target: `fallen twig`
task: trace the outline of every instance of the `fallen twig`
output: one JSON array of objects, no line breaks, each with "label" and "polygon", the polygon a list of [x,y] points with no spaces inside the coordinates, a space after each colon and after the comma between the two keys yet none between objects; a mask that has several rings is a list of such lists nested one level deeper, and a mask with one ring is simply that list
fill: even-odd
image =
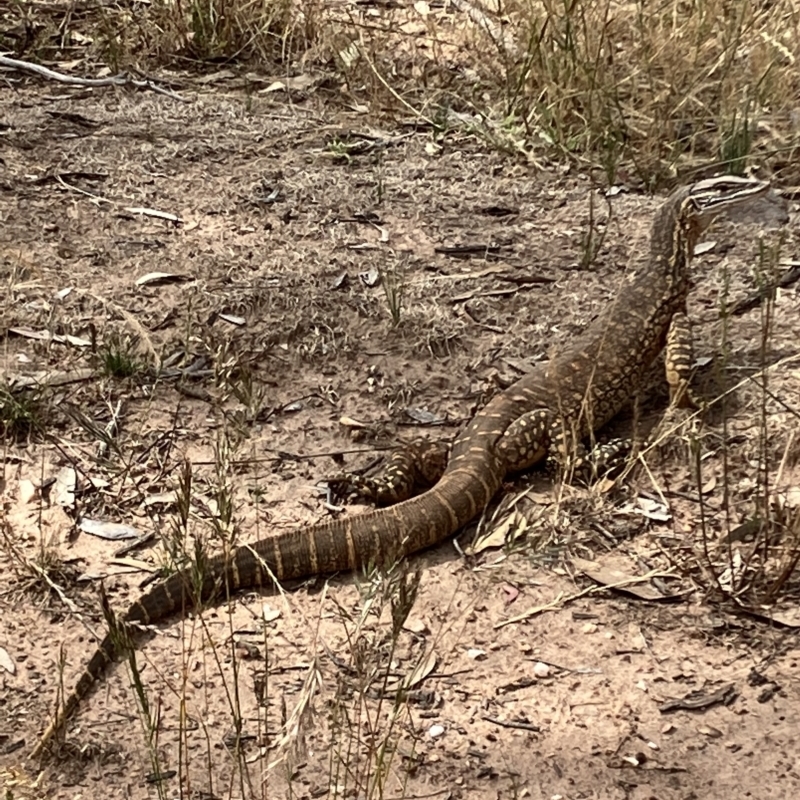
[{"label": "fallen twig", "polygon": [[762,303],[765,299],[772,297],[776,288],[785,288],[800,279],[800,262],[794,261],[788,263],[789,268],[784,273],[733,305],[733,307],[727,312],[731,316],[739,316],[756,307]]},{"label": "fallen twig", "polygon": [[584,596],[608,589],[621,589],[635,584],[649,581],[656,577],[667,573],[658,570],[654,570],[644,575],[633,577],[610,584],[593,585],[565,597],[564,592],[560,592],[555,599],[546,604],[534,606],[513,617],[495,623],[493,627],[497,629],[529,619],[545,612],[558,610],[567,604]]},{"label": "fallen twig", "polygon": [[159,86],[150,80],[137,80],[126,72],[102,78],[83,78],[60,73],[43,66],[29,62],[10,58],[5,56],[0,56],[0,67],[30,72],[45,78],[69,85],[86,87],[131,86],[141,89],[148,89],[182,102],[189,102],[188,98],[183,97],[177,93]]},{"label": "fallen twig", "polygon": [[110,205],[115,206],[129,213],[137,215],[154,217],[180,225],[184,221],[178,216],[161,210],[138,207],[129,207],[117,201],[93,193],[68,183],[59,175],[54,175],[55,181],[68,191],[74,192],[90,198],[95,204],[106,203]]},{"label": "fallen twig", "polygon": [[536,724],[510,720],[502,720],[492,716],[486,715],[481,715],[483,720],[502,727],[507,728],[519,729],[534,732],[538,732],[542,729]]}]

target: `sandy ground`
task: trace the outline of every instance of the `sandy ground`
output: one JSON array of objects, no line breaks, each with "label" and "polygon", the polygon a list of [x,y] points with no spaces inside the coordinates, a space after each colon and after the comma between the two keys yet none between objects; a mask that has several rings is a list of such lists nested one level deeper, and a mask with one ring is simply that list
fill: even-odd
[{"label": "sandy ground", "polygon": [[[579,332],[609,300],[622,277],[646,258],[649,219],[660,199],[625,190],[606,203],[585,175],[522,165],[467,136],[402,128],[382,131],[339,107],[209,91],[186,105],[151,94],[106,90],[79,97],[53,85],[0,86],[0,246],[3,382],[48,374],[43,415],[28,436],[4,436],[0,617],[0,779],[9,797],[395,797],[672,798],[791,797],[800,790],[798,657],[795,628],[737,612],[711,589],[728,559],[754,557],[746,541],[721,546],[720,538],[754,516],[765,485],[773,510],[800,480],[796,431],[800,377],[800,295],[794,287],[780,292],[765,333],[763,306],[722,323],[718,309],[751,293],[765,252],[796,260],[800,238],[793,206],[787,227],[722,220],[707,237],[714,245],[698,257],[691,309],[705,395],[729,390],[725,412],[686,422],[611,492],[555,486],[545,473],[523,476],[506,486],[498,519],[513,515],[502,532],[522,531],[512,545],[463,555],[476,530],[410,561],[421,582],[401,631],[391,635],[400,578],[341,577],[307,582],[280,596],[246,593],[193,619],[162,623],[137,651],[155,728],[144,730],[126,666],[118,664],[82,706],[55,757],[40,764],[25,759],[64,689],[72,688],[104,626],[96,593],[101,578],[114,609],[123,610],[140,594],[147,575],[169,561],[160,534],[176,531],[175,492],[184,463],[192,475],[190,532],[249,541],[334,514],[316,484],[342,469],[366,466],[388,446],[422,436],[451,437],[482,401]],[[580,572],[578,557],[640,577],[657,570],[676,600],[656,603],[602,588]],[[78,529],[77,518],[120,523],[157,536],[132,551]],[[100,367],[105,352],[129,348],[140,366],[165,361],[161,376],[141,368],[132,378],[109,378]],[[634,416],[629,410],[614,427],[630,430],[633,416],[652,425],[664,413],[664,387],[657,386]],[[582,266],[592,200],[604,238],[590,267]],[[404,291],[397,325],[379,275]],[[783,586],[782,621],[793,623],[797,581]],[[710,702],[698,709],[668,706],[695,691]],[[64,501],[60,482],[77,470],[79,491]],[[30,565],[51,565],[49,585]],[[406,677],[411,692],[398,701],[397,683]],[[467,259],[440,250],[470,245]],[[31,338],[44,330],[63,337],[55,342]],[[699,482],[691,442],[702,452]]]}]

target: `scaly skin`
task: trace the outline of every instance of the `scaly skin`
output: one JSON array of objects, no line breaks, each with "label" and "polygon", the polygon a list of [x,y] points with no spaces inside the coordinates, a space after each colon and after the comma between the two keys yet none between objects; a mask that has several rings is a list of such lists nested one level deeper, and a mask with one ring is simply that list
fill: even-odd
[{"label": "scaly skin", "polygon": [[[650,263],[624,283],[612,303],[577,340],[546,365],[537,368],[488,403],[455,439],[444,473],[432,489],[395,505],[346,519],[329,521],[269,537],[208,560],[198,578],[198,569],[176,573],[147,592],[121,617],[124,623],[153,623],[197,605],[210,603],[242,589],[269,586],[278,581],[359,569],[373,563],[398,559],[433,546],[453,535],[486,508],[507,474],[533,466],[555,448],[562,452],[605,424],[635,396],[649,367],[665,347],[673,317],[685,314],[689,280],[689,260],[699,236],[718,212],[765,194],[769,184],[727,176],[676,190],[663,204],[652,223]],[[115,638],[108,634],[99,645],[74,689],[31,755],[38,756],[118,654]]]}]

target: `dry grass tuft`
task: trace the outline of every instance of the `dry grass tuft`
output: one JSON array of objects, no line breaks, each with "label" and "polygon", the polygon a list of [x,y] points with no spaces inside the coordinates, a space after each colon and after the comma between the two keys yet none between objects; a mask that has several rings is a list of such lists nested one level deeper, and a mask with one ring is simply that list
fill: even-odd
[{"label": "dry grass tuft", "polygon": [[795,0],[761,4],[724,0],[659,3],[580,0],[510,0],[506,3],[459,0],[436,7],[423,0],[410,5],[377,7],[299,0],[155,0],[145,7],[104,6],[59,12],[59,6],[28,8],[20,4],[6,11],[0,46],[19,56],[52,62],[88,43],[96,57],[113,68],[243,66],[286,77],[323,72],[328,86],[374,116],[408,117],[431,126],[442,136],[455,129],[478,135],[495,146],[533,160],[555,157],[600,171],[608,182],[636,179],[653,188],[701,164],[735,172],[745,170],[755,155],[796,180],[798,70],[800,9]]}]

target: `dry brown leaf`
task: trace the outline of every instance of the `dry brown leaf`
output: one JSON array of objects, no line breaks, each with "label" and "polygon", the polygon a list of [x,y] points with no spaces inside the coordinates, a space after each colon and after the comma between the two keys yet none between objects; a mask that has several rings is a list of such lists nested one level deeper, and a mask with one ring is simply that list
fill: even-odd
[{"label": "dry brown leaf", "polygon": [[774,622],[789,628],[800,628],[800,608],[793,608],[771,609],[767,607],[760,608],[756,607],[745,607],[746,611],[756,617],[770,622]]},{"label": "dry brown leaf", "polygon": [[183,221],[176,215],[158,210],[142,207],[126,207],[124,210],[129,213],[138,216],[147,216],[161,219],[178,224]]},{"label": "dry brown leaf", "polygon": [[504,627],[508,625],[527,620],[544,612],[556,610],[561,606],[562,600],[566,602],[588,593],[588,591],[584,591],[567,598],[564,597],[564,593],[561,591],[551,603],[534,606],[527,609],[520,614],[510,618],[495,623],[493,627],[497,629]]},{"label": "dry brown leaf", "polygon": [[96,520],[84,517],[79,520],[78,526],[79,530],[91,535],[108,540],[116,540],[133,539],[140,536],[140,532],[136,528],[123,524]]},{"label": "dry brown leaf", "polygon": [[415,667],[413,671],[400,680],[393,682],[395,688],[400,688],[409,689],[421,683],[435,668],[437,661],[437,655],[432,649]]},{"label": "dry brown leaf", "polygon": [[514,542],[526,532],[528,525],[527,519],[520,512],[513,511],[502,522],[484,535],[475,540],[465,551],[469,555],[475,555],[489,548],[499,548]]},{"label": "dry brown leaf", "polygon": [[717,485],[717,481],[716,476],[712,475],[703,485],[701,488],[701,494],[708,494],[712,492]]},{"label": "dry brown leaf", "polygon": [[70,344],[77,347],[88,347],[92,345],[91,341],[78,337],[67,334],[65,335],[55,334],[47,330],[35,330],[19,327],[9,328],[8,332],[22,337],[40,341],[52,342],[62,344]]},{"label": "dry brown leaf", "polygon": [[155,271],[143,275],[136,279],[135,285],[139,286],[148,285],[160,285],[179,282],[186,282],[194,279],[190,276],[174,273],[161,272]]},{"label": "dry brown leaf", "polygon": [[77,486],[77,472],[71,467],[63,467],[59,472],[54,486],[51,493],[54,503],[64,507],[74,507],[75,493]]},{"label": "dry brown leaf", "polygon": [[648,582],[658,575],[666,575],[670,573],[661,573],[651,572],[645,575],[628,574],[620,570],[591,561],[574,557],[572,561],[573,565],[594,581],[605,587],[625,592],[643,600],[657,600],[672,599],[673,595],[665,595]]},{"label": "dry brown leaf", "polygon": [[16,674],[16,667],[15,663],[6,649],[0,646],[0,667],[12,675]]},{"label": "dry brown leaf", "polygon": [[339,420],[340,424],[345,427],[361,429],[368,427],[367,423],[363,423],[352,418],[347,416],[342,416]]},{"label": "dry brown leaf", "polygon": [[158,568],[142,560],[128,557],[119,557],[110,560],[109,565],[112,566],[118,566],[126,568],[127,571],[134,570],[150,573],[154,573],[158,571]]},{"label": "dry brown leaf", "polygon": [[282,612],[278,609],[273,608],[273,607],[266,603],[262,604],[262,617],[265,622],[271,622],[276,620],[280,617]]},{"label": "dry brown leaf", "polygon": [[246,323],[246,319],[240,316],[233,315],[222,313],[218,314],[218,318],[233,325],[240,327],[244,326]]}]

